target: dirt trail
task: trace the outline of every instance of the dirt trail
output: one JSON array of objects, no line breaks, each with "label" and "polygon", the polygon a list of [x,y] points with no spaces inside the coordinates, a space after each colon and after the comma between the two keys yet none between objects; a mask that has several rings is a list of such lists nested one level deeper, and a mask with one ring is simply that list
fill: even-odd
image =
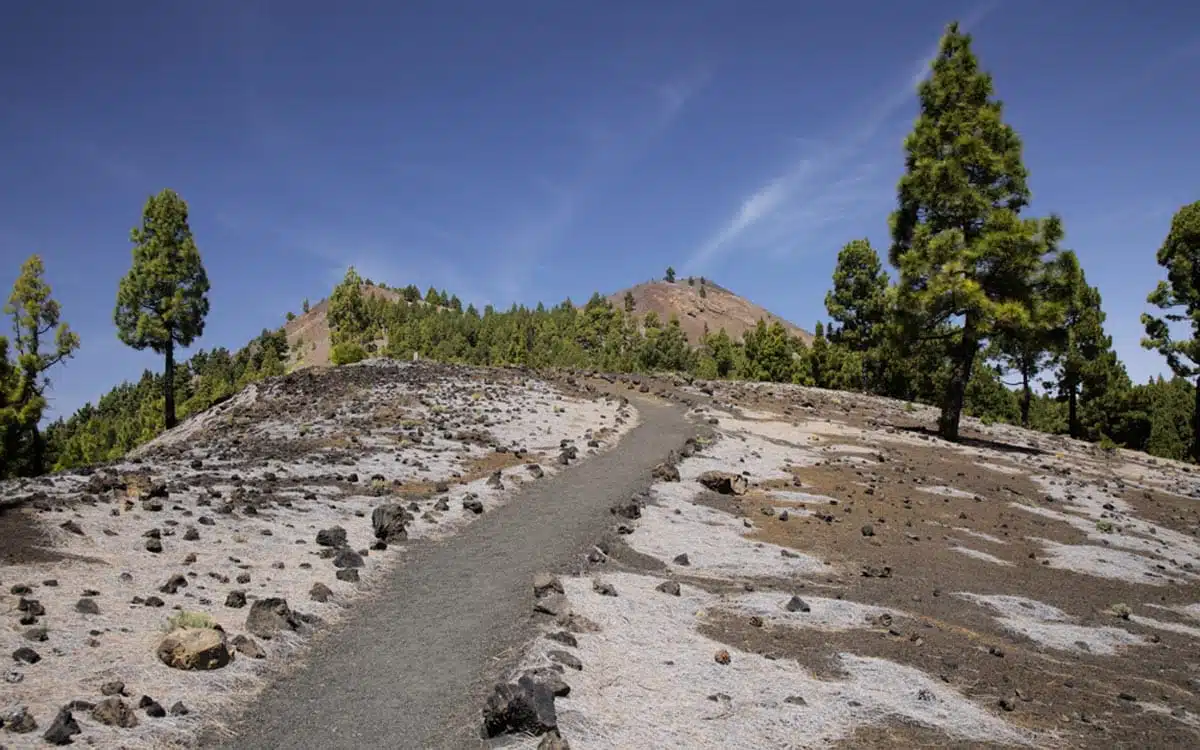
[{"label": "dirt trail", "polygon": [[521,495],[444,541],[412,545],[404,561],[371,601],[360,604],[340,628],[317,643],[305,665],[274,683],[247,710],[234,738],[213,738],[210,745],[239,750],[282,747],[359,748],[464,748],[485,746],[479,738],[480,711],[490,687],[533,634],[531,581],[536,572],[577,568],[583,556],[611,524],[610,506],[650,484],[650,470],[695,431],[681,409],[639,397],[637,403],[642,422],[614,448],[527,488]]}]

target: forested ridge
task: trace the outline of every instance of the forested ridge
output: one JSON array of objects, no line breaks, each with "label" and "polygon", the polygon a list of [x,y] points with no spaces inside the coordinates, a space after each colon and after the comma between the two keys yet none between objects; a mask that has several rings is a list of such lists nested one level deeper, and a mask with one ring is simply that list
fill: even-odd
[{"label": "forested ridge", "polygon": [[[1193,269],[1200,266],[1200,201],[1178,209],[1155,256],[1167,277],[1146,299],[1162,316],[1144,314],[1144,347],[1161,352],[1174,376],[1134,385],[1107,336],[1100,292],[1089,284],[1077,254],[1063,246],[1068,230],[1057,216],[1025,217],[1031,193],[1018,135],[1005,121],[989,75],[980,68],[967,36],[951,23],[919,92],[920,114],[905,142],[905,167],[890,220],[889,272],[867,239],[852,240],[841,249],[825,304],[828,319],[816,324],[811,345],[789,335],[783,324],[761,322],[737,342],[723,330],[707,331],[699,347],[690,347],[677,319],[662,320],[630,303],[615,306],[598,293],[584,304],[478,309],[443,291],[406,286],[393,295],[374,295],[352,267],[331,294],[327,311],[335,364],[348,364],[369,356],[420,357],[473,364],[587,368],[613,372],[677,371],[706,379],[728,378],[792,383],[871,393],[940,406],[939,433],[957,440],[961,413],[1191,461],[1200,455],[1199,391],[1194,383],[1200,370],[1200,295]],[[28,475],[111,460],[159,433],[176,419],[207,408],[255,380],[283,374],[296,358],[282,330],[264,332],[239,352],[199,350],[183,363],[173,361],[174,350],[202,336],[209,284],[188,225],[186,203],[169,189],[151,197],[133,234],[133,264],[118,293],[114,322],[122,342],[163,354],[164,369],[113,389],[98,401],[40,430],[48,370],[68,360],[81,343],[61,321],[37,255],[26,262],[6,310],[14,325],[13,341],[0,337],[0,476]],[[668,269],[665,283],[697,283]]]}]

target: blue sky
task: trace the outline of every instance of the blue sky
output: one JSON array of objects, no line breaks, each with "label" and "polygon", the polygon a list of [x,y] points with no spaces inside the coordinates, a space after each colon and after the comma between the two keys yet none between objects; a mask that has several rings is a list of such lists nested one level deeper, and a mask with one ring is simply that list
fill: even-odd
[{"label": "blue sky", "polygon": [[328,3],[309,0],[170,3],[43,0],[9,8],[0,31],[0,287],[7,291],[23,257],[40,252],[65,317],[82,336],[83,350],[54,376],[53,410],[66,413],[159,361],[118,343],[111,320],[116,287],[130,260],[129,234],[149,193],[171,186],[190,202],[193,228],[212,282],[212,310],[200,347],[236,346],[326,293],[348,265],[389,284],[444,287],[475,303],[584,301],[594,289],[610,292],[660,274],[666,266],[708,276],[807,328],[819,317],[838,248],[865,235],[886,255],[886,222],[903,162],[901,142],[916,113],[915,83],[946,21],[968,21],[980,56],[1025,144],[1036,213],[1058,211],[1093,283],[1100,286],[1117,348],[1137,381],[1163,370],[1158,356],[1140,349],[1138,315],[1159,273],[1153,257],[1178,206],[1199,198],[1200,5],[1178,2],[1029,1],[799,2],[792,0],[462,0]]}]

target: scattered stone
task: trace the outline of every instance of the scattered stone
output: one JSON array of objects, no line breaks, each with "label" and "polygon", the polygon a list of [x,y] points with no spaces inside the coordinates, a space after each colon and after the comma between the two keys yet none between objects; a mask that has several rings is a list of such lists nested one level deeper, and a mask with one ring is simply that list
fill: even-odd
[{"label": "scattered stone", "polygon": [[552,650],[547,653],[548,658],[557,663],[569,668],[577,671],[582,670],[583,666],[581,661],[574,655],[568,652],[560,650]]},{"label": "scattered stone", "polygon": [[309,593],[312,600],[322,603],[328,602],[333,595],[333,591],[325,584],[320,582],[315,582],[312,586]]},{"label": "scattered stone", "polygon": [[266,657],[266,653],[262,646],[255,640],[247,635],[239,634],[232,639],[231,644],[236,651],[250,658],[258,659],[262,659]]},{"label": "scattered stone", "polygon": [[549,633],[545,636],[547,638],[571,647],[577,647],[578,645],[577,639],[571,633],[564,630],[565,631],[557,631]]},{"label": "scattered stone", "polygon": [[474,494],[470,494],[462,499],[462,507],[466,510],[478,515],[484,513],[484,507],[481,501]]},{"label": "scattered stone", "polygon": [[176,669],[187,670],[208,670],[221,668],[227,665],[232,658],[228,648],[225,633],[215,628],[179,628],[166,635],[157,647],[157,657],[166,665]]},{"label": "scattered stone", "polygon": [[562,617],[567,615],[569,611],[569,602],[563,594],[553,592],[543,596],[539,597],[535,600],[534,607],[534,611],[538,613],[547,614],[556,617]]},{"label": "scattered stone", "polygon": [[152,553],[161,553],[163,550],[163,544],[159,538],[149,538],[145,543],[145,549]]},{"label": "scattered stone", "polygon": [[78,600],[74,607],[76,612],[87,615],[100,615],[100,608],[93,598],[85,597]]},{"label": "scattered stone", "polygon": [[862,536],[867,537],[871,537],[875,535],[874,527],[870,524],[864,524],[861,529]]},{"label": "scattered stone", "polygon": [[343,547],[337,551],[332,564],[337,568],[360,568],[364,566],[364,560],[361,554],[354,550],[348,547]]},{"label": "scattered stone", "polygon": [[716,662],[721,665],[728,665],[731,661],[731,657],[728,651],[723,649],[717,651],[714,657]]},{"label": "scattered stone", "polygon": [[300,620],[292,611],[285,599],[276,596],[257,600],[252,604],[246,620],[246,630],[257,637],[269,640],[281,632],[287,630],[297,630],[300,626]]},{"label": "scattered stone", "polygon": [[335,576],[337,579],[345,582],[356,583],[360,581],[360,576],[357,568],[343,568],[336,571]]},{"label": "scattered stone", "polygon": [[697,478],[698,482],[712,491],[728,495],[742,495],[748,490],[748,481],[743,475],[719,471],[706,471]]},{"label": "scattered stone", "polygon": [[667,580],[656,586],[656,591],[674,596],[681,596],[681,591],[679,583],[675,581]]},{"label": "scattered stone", "polygon": [[316,536],[316,543],[321,546],[328,547],[344,547],[347,543],[347,533],[345,529],[339,526],[335,526],[331,528],[320,530]]},{"label": "scattered stone", "polygon": [[125,692],[125,682],[118,680],[107,682],[101,686],[101,694],[105,696],[110,696],[123,695]]},{"label": "scattered stone", "polygon": [[0,723],[6,730],[15,734],[24,734],[32,732],[38,728],[38,724],[25,706],[19,706],[6,712],[0,719]]},{"label": "scattered stone", "polygon": [[48,629],[42,625],[37,627],[29,628],[23,633],[23,637],[30,641],[41,642],[48,640]]},{"label": "scattered stone", "polygon": [[166,710],[158,702],[146,695],[143,695],[139,702],[139,708],[144,709],[147,715],[153,718],[161,718],[167,715]]},{"label": "scattered stone", "polygon": [[247,602],[246,592],[241,590],[233,590],[226,596],[225,606],[232,608],[241,608],[245,606]]},{"label": "scattered stone", "polygon": [[615,588],[612,584],[597,579],[593,579],[592,586],[594,592],[603,596],[617,597],[617,592]]},{"label": "scattered stone", "polygon": [[676,464],[672,462],[664,462],[656,465],[652,471],[652,476],[655,480],[669,482],[677,482],[681,481],[681,476],[678,468]]},{"label": "scattered stone", "polygon": [[173,594],[177,593],[178,589],[189,585],[186,576],[177,572],[171,576],[159,589],[160,593]]},{"label": "scattered stone", "polygon": [[374,534],[376,538],[387,543],[391,543],[407,539],[406,525],[413,517],[401,506],[394,503],[376,507],[372,513],[372,523]]},{"label": "scattered stone", "polygon": [[554,695],[546,684],[537,681],[524,674],[516,683],[498,683],[483,710],[483,736],[490,738],[505,734],[523,734],[540,735],[557,728],[557,719],[554,703]]},{"label": "scattered stone", "polygon": [[676,556],[673,560],[674,563],[681,566],[690,566],[690,561],[688,556],[685,552]]},{"label": "scattered stone", "polygon": [[563,738],[557,730],[551,730],[544,735],[537,747],[537,750],[570,750],[570,746],[564,737]]},{"label": "scattered stone", "polygon": [[29,647],[21,647],[12,652],[12,658],[17,662],[30,665],[38,663],[41,659],[40,653]]},{"label": "scattered stone", "polygon": [[803,600],[796,596],[792,596],[785,605],[785,609],[789,612],[797,612],[806,613],[810,612],[810,606]]},{"label": "scattered stone", "polygon": [[85,534],[82,528],[75,520],[68,520],[61,524],[60,523],[60,528],[70,533],[77,535],[84,536]]},{"label": "scattered stone", "polygon": [[180,701],[175,702],[169,710],[169,714],[173,716],[184,716],[190,714],[190,710]]},{"label": "scattered stone", "polygon": [[132,728],[138,726],[138,718],[128,703],[115,695],[100,701],[92,710],[91,715],[92,719],[106,725],[124,728]]},{"label": "scattered stone", "polygon": [[69,708],[63,707],[59,711],[52,723],[43,735],[43,739],[48,743],[54,745],[64,745],[73,743],[72,736],[82,733],[82,729],[74,718]]},{"label": "scattered stone", "polygon": [[533,589],[535,598],[540,598],[554,593],[563,594],[564,590],[562,583],[558,578],[548,573],[535,574],[533,581]]},{"label": "scattered stone", "polygon": [[613,514],[628,520],[638,520],[641,516],[641,508],[638,502],[634,500],[621,502],[613,506],[609,511]]}]

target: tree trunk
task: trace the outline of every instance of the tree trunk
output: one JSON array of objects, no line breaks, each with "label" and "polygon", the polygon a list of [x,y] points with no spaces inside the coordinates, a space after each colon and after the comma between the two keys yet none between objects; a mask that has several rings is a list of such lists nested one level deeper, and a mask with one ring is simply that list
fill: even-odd
[{"label": "tree trunk", "polygon": [[1023,371],[1022,376],[1023,384],[1022,397],[1020,405],[1021,419],[1021,425],[1026,428],[1029,428],[1030,418],[1030,413],[1032,393],[1030,383],[1030,375],[1028,371]]},{"label": "tree trunk", "polygon": [[939,435],[945,440],[958,441],[960,420],[967,385],[979,346],[975,333],[975,322],[969,313],[964,324],[961,340],[953,355],[954,359],[951,369],[951,375],[944,397],[938,427]]},{"label": "tree trunk", "polygon": [[164,421],[165,429],[172,429],[176,424],[176,419],[174,397],[174,362],[173,339],[169,339],[165,351],[164,392]]},{"label": "tree trunk", "polygon": [[1191,456],[1193,461],[1200,462],[1200,380],[1198,378],[1196,388],[1195,404],[1192,423],[1193,431],[1191,450]]},{"label": "tree trunk", "polygon": [[1079,439],[1081,430],[1078,415],[1078,389],[1076,385],[1072,384],[1068,391],[1068,424],[1070,438]]},{"label": "tree trunk", "polygon": [[36,423],[31,426],[30,456],[29,461],[29,472],[31,476],[40,476],[45,473],[46,469],[45,464],[45,444],[37,424]]}]

